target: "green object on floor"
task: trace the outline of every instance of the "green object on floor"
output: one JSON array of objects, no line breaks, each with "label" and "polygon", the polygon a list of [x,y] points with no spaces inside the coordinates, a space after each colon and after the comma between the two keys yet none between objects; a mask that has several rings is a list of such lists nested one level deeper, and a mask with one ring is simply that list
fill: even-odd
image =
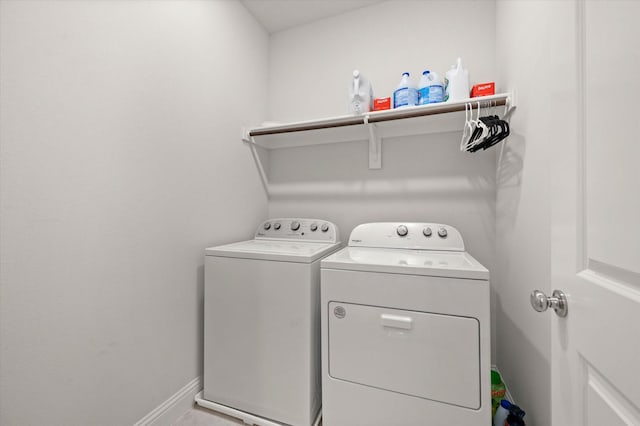
[{"label": "green object on floor", "polygon": [[496,370],[491,370],[491,389],[492,411],[492,419],[495,414],[498,406],[500,405],[500,401],[504,398],[506,393],[506,389],[505,385],[502,380],[500,375]]}]

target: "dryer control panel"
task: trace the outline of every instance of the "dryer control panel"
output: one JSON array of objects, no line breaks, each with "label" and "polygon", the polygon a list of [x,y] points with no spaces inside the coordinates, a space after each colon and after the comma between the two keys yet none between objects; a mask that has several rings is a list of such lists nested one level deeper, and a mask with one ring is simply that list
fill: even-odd
[{"label": "dryer control panel", "polygon": [[305,241],[331,243],[337,243],[339,238],[337,226],[329,221],[317,219],[295,218],[277,218],[264,221],[258,228],[255,234],[255,239],[279,239],[291,241]]},{"label": "dryer control panel", "polygon": [[464,243],[460,232],[455,228],[449,225],[434,223],[419,223],[384,222],[380,223],[370,223],[358,225],[351,233],[348,245],[358,247],[390,248],[424,250],[455,251],[465,251]]}]

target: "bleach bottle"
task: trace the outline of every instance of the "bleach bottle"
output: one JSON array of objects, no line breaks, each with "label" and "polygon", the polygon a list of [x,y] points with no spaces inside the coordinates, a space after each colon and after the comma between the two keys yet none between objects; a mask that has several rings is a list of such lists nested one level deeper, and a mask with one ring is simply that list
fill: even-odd
[{"label": "bleach bottle", "polygon": [[393,108],[399,108],[409,106],[413,106],[417,105],[418,97],[418,93],[416,87],[411,83],[410,78],[410,72],[403,72],[401,80],[396,91],[394,91],[393,98]]},{"label": "bleach bottle", "polygon": [[418,104],[421,105],[433,103],[443,102],[444,98],[444,86],[438,75],[434,72],[430,72],[429,70],[425,70],[422,75],[418,92]]},{"label": "bleach bottle", "polygon": [[430,71],[425,69],[422,74],[418,88],[418,105],[424,105],[429,103],[429,79]]}]

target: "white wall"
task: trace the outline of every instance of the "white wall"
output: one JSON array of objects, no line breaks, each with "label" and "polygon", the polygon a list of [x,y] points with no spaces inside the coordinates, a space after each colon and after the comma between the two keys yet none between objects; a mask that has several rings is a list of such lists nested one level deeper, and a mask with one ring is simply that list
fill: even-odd
[{"label": "white wall", "polygon": [[514,398],[527,412],[527,425],[551,425],[550,348],[551,312],[537,313],[529,306],[529,294],[536,288],[550,295],[550,244],[549,157],[553,155],[550,113],[555,102],[550,95],[550,85],[543,81],[548,78],[554,79],[571,78],[575,76],[558,75],[550,57],[554,45],[562,42],[560,27],[552,25],[557,6],[553,1],[520,2],[498,1],[496,6],[497,48],[497,61],[500,81],[518,90],[518,108],[511,121],[512,135],[504,147],[498,170],[497,215],[497,266],[494,283],[498,294],[495,310],[497,338],[497,362]]},{"label": "white wall", "polygon": [[391,96],[399,82],[402,72],[409,71],[416,84],[425,68],[438,72],[442,77],[458,56],[462,57],[464,67],[469,69],[471,80],[476,83],[495,80],[495,2],[491,0],[459,0],[455,1],[439,0],[395,0],[384,2],[302,26],[272,34],[270,42],[269,94],[268,113],[272,121],[290,121],[348,114],[348,88],[354,69],[359,69],[372,83],[377,97]]},{"label": "white wall", "polygon": [[[496,156],[492,151],[474,154],[460,153],[459,148],[461,132],[384,140],[383,145],[382,170],[368,170],[367,142],[356,142],[271,151],[270,177],[274,194],[269,203],[269,216],[296,216],[326,218],[338,224],[345,240],[354,226],[360,223],[376,221],[412,221],[448,223],[462,231],[469,252],[493,272],[494,266]],[[272,121],[308,119],[347,114],[347,90],[352,71],[358,69],[371,80],[377,96],[390,96],[398,83],[402,72],[408,69],[416,79],[425,68],[443,73],[460,55],[474,82],[496,80],[495,57],[495,5],[493,1],[389,1],[272,35],[270,43],[269,114]],[[461,117],[460,131],[465,120]]]},{"label": "white wall", "polygon": [[267,211],[264,193],[250,155],[239,140],[239,128],[249,120],[260,122],[265,116],[268,35],[237,1],[1,1],[0,6],[0,138],[1,176],[0,375],[0,425],[119,425],[132,424],[202,372],[202,320],[203,250],[206,246],[249,237]]}]

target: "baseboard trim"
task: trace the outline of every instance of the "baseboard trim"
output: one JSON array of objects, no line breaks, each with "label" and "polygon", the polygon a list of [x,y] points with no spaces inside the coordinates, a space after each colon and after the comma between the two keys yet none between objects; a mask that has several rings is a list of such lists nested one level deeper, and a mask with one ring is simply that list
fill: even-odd
[{"label": "baseboard trim", "polygon": [[182,388],[133,425],[136,426],[169,426],[173,423],[184,413],[193,406],[195,395],[202,390],[202,377],[196,377]]}]

